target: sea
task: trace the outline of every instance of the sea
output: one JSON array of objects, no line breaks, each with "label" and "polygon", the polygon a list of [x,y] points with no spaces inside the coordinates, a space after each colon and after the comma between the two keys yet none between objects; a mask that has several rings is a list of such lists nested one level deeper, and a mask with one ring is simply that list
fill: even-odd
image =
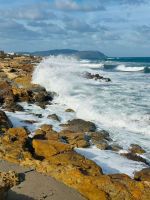
[{"label": "sea", "polygon": [[[42,62],[35,67],[33,75],[33,82],[41,85],[51,92],[56,92],[53,105],[51,105],[44,110],[35,106],[28,105],[24,103],[24,107],[28,112],[28,118],[35,119],[31,114],[34,113],[42,113],[43,117],[37,126],[43,123],[50,123],[46,116],[51,113],[56,113],[61,117],[62,123],[64,123],[73,118],[80,118],[94,122],[99,130],[105,130],[109,132],[114,144],[120,145],[124,149],[119,152],[114,152],[110,150],[101,150],[95,147],[94,145],[86,149],[78,148],[74,150],[92,160],[103,168],[104,173],[125,173],[133,177],[134,172],[146,167],[146,164],[140,162],[129,160],[120,154],[124,152],[127,152],[131,144],[138,144],[147,151],[142,156],[150,162],[150,57],[130,57],[122,58],[113,57],[97,60],[80,60],[74,57],[60,56],[51,56],[44,58]],[[103,80],[88,79],[84,77],[87,72],[94,74],[98,74],[111,79],[111,82],[106,82]],[[64,112],[66,108],[70,108],[74,110],[76,114]],[[61,129],[56,122],[50,121],[54,125],[54,129],[58,130]],[[24,114],[17,113],[18,116],[24,118]],[[30,127],[34,132],[35,127]],[[11,113],[7,113],[11,116]]]}]

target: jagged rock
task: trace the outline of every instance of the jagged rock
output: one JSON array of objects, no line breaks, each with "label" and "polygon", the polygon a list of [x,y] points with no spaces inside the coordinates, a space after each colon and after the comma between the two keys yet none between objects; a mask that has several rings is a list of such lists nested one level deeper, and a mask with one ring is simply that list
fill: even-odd
[{"label": "jagged rock", "polygon": [[86,71],[85,78],[89,79],[100,80],[106,80],[104,81],[109,82],[112,80],[110,78],[106,78],[98,74],[92,74],[88,72],[87,73]]},{"label": "jagged rock", "polygon": [[6,129],[8,129],[12,127],[13,126],[11,122],[7,116],[4,111],[0,110],[0,132],[2,132]]},{"label": "jagged rock", "polygon": [[39,139],[41,140],[44,139],[42,140],[46,139],[46,132],[40,129],[38,129],[37,131],[36,129],[33,139]]},{"label": "jagged rock", "polygon": [[150,182],[150,168],[145,168],[140,171],[136,172],[135,171],[134,179],[138,181],[145,181]]},{"label": "jagged rock", "polygon": [[0,82],[0,104],[3,105],[6,101],[7,100],[9,99],[10,101],[14,101],[14,98],[11,85],[8,81],[4,80],[3,80],[1,81]]},{"label": "jagged rock", "polygon": [[131,144],[129,149],[131,153],[137,154],[135,153],[140,154],[146,153],[145,152],[145,150],[140,146],[136,144]]},{"label": "jagged rock", "polygon": [[59,140],[69,144],[74,148],[76,147],[81,148],[85,148],[90,146],[89,142],[85,139],[85,134],[83,133],[76,133],[69,131],[64,131],[66,130],[59,132]]},{"label": "jagged rock", "polygon": [[74,132],[92,132],[96,131],[96,126],[93,122],[87,121],[85,121],[81,119],[74,119],[70,121],[69,120],[67,124],[63,124],[62,126],[64,127],[64,130],[68,130]]},{"label": "jagged rock", "polygon": [[28,137],[28,133],[24,128],[20,127],[21,128],[9,128],[5,135],[3,136],[3,140],[7,140],[7,141],[15,143],[13,142],[20,142],[21,144],[25,142]]},{"label": "jagged rock", "polygon": [[10,101],[6,102],[5,103],[3,106],[4,109],[10,112],[20,111],[24,111],[24,108],[20,105],[14,102]]},{"label": "jagged rock", "polygon": [[22,102],[26,102],[24,101],[28,102],[32,102],[33,94],[31,90],[26,88],[23,88],[13,87],[12,90],[15,97],[16,101]]},{"label": "jagged rock", "polygon": [[130,153],[126,153],[120,154],[131,160],[142,162],[148,165],[149,165],[148,161],[144,158],[140,156],[139,156],[136,154],[132,153],[128,152]]},{"label": "jagged rock", "polygon": [[109,146],[108,141],[109,141],[111,140],[108,132],[104,130],[100,131],[94,132],[90,132],[86,133],[86,137],[85,135],[86,140],[91,142],[92,144],[96,145],[96,147],[102,150],[107,150]]},{"label": "jagged rock", "polygon": [[44,124],[39,128],[43,131],[46,132],[46,136],[48,137],[48,135],[54,133],[54,134],[57,133],[57,132],[53,130],[53,126],[52,125]]},{"label": "jagged rock", "polygon": [[96,147],[102,150],[107,150],[109,146],[106,140],[105,142],[104,140],[102,141],[92,140],[92,144],[96,145]]},{"label": "jagged rock", "polygon": [[91,140],[100,141],[104,140],[111,141],[111,140],[110,136],[108,132],[104,130],[100,131],[94,132],[90,132],[86,133],[86,136],[87,140]]},{"label": "jagged rock", "polygon": [[46,90],[44,91],[38,92],[33,95],[33,98],[37,105],[44,109],[45,109],[46,105],[51,103],[48,103],[53,100],[52,94],[46,91]]},{"label": "jagged rock", "polygon": [[5,159],[11,162],[19,163],[21,161],[28,157],[29,158],[31,158],[30,152],[28,152],[27,140],[28,136],[28,132],[23,128],[10,128],[5,133],[0,139],[0,157]]},{"label": "jagged rock", "polygon": [[6,195],[8,190],[12,187],[18,184],[19,184],[19,178],[17,174],[13,171],[8,171],[10,172],[0,172],[0,200],[6,200]]}]

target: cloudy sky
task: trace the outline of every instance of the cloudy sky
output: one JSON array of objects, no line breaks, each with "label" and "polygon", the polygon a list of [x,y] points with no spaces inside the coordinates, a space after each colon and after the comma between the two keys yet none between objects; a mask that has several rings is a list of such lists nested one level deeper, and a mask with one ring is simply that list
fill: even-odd
[{"label": "cloudy sky", "polygon": [[150,56],[150,0],[0,0],[0,49],[7,51],[33,51],[63,48],[71,48],[81,50],[99,50],[109,56]]}]

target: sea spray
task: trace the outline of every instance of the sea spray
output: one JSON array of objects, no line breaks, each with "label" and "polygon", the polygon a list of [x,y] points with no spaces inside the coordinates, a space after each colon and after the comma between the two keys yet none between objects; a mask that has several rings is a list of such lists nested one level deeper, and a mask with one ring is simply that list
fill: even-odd
[{"label": "sea spray", "polygon": [[[145,81],[142,74],[125,73],[117,72],[116,73],[103,71],[103,63],[100,61],[96,63],[93,63],[89,61],[81,61],[72,57],[56,56],[58,57],[51,56],[44,59],[35,69],[33,75],[33,82],[40,84],[45,87],[49,91],[54,91],[59,95],[55,97],[55,102],[61,105],[66,105],[76,111],[76,117],[93,121],[97,124],[99,128],[103,128],[109,130],[114,140],[125,147],[129,146],[132,143],[139,143],[147,149],[150,150],[148,143],[148,139],[150,139],[150,129],[148,107],[148,92],[150,88]],[[95,73],[106,75],[112,79],[112,83],[99,82],[94,80],[88,80],[82,75],[86,72]]]}]

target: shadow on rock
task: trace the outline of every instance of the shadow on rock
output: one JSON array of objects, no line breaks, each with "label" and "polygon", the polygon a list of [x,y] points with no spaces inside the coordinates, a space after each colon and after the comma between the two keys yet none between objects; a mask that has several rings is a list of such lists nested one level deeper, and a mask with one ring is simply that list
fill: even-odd
[{"label": "shadow on rock", "polygon": [[27,195],[19,194],[11,190],[9,190],[6,197],[6,200],[36,200],[31,197],[25,196]]}]

